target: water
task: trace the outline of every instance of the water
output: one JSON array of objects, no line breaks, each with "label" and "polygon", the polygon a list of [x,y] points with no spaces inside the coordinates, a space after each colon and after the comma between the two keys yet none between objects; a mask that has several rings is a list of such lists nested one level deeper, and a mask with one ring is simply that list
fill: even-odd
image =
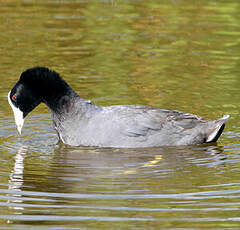
[{"label": "water", "polygon": [[[17,1],[1,1],[0,72],[1,79],[0,93],[0,229],[142,229],[177,228],[240,228],[240,208],[240,148],[239,89],[240,85],[239,70],[240,3],[236,0],[226,1],[189,1],[185,0],[167,1],[143,1],[139,0],[119,1]],[[47,107],[43,104],[27,116],[21,137],[17,133],[11,109],[7,102],[7,93],[17,80],[22,71],[36,65],[48,66],[58,71],[71,86],[84,98],[89,99],[99,105],[124,104],[142,104],[180,110],[197,114],[210,119],[215,119],[229,113],[231,117],[218,144],[214,144],[188,147],[170,147],[134,149],[88,148],[84,147],[74,148],[58,143]]]}]

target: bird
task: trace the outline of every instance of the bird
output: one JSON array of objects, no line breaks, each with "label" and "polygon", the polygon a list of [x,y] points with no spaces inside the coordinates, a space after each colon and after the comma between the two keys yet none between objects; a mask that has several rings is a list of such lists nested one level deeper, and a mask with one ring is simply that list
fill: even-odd
[{"label": "bird", "polygon": [[225,114],[221,119],[211,121],[196,115],[176,110],[164,109],[142,105],[124,105],[98,106],[79,96],[70,86],[57,72],[49,68],[40,66],[36,66],[26,70],[21,74],[19,79],[8,94],[8,101],[13,111],[15,121],[19,135],[21,133],[25,118],[31,111],[41,103],[45,103],[50,110],[54,128],[60,141],[66,145],[77,146],[111,147],[116,148],[138,148],[164,146],[197,145],[207,143],[216,142],[222,133],[226,122],[230,116]]}]

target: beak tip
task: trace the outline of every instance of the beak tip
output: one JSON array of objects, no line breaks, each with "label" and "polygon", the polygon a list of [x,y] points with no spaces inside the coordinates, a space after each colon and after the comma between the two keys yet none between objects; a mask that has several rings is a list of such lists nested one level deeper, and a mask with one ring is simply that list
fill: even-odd
[{"label": "beak tip", "polygon": [[22,127],[18,126],[17,129],[20,136],[21,134]]}]

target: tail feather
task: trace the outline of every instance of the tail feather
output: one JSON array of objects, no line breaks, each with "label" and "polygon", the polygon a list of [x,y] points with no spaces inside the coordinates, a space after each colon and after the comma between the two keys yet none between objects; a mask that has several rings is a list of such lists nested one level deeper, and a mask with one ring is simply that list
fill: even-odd
[{"label": "tail feather", "polygon": [[214,120],[212,124],[211,122],[211,127],[209,127],[209,130],[206,137],[206,141],[207,143],[212,142],[216,142],[221,135],[224,129],[226,121],[228,120],[230,116],[228,115],[224,115],[223,117],[215,121]]}]

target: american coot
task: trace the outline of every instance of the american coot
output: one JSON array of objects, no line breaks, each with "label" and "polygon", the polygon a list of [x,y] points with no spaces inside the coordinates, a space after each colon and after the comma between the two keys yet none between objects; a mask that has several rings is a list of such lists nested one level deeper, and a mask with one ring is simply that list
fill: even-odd
[{"label": "american coot", "polygon": [[45,67],[35,67],[27,70],[22,73],[19,80],[9,93],[8,98],[9,103],[13,110],[17,128],[20,134],[26,116],[30,112],[41,102],[45,103],[50,109],[54,126],[59,137],[63,143],[73,146],[88,146],[111,147],[147,147],[168,145],[193,145],[217,141],[223,130],[229,115],[225,115],[221,119],[213,121],[208,120],[195,115],[174,110],[170,110],[151,107],[140,105],[125,105],[109,106],[103,107],[94,105],[90,101],[82,99],[56,72]]}]

